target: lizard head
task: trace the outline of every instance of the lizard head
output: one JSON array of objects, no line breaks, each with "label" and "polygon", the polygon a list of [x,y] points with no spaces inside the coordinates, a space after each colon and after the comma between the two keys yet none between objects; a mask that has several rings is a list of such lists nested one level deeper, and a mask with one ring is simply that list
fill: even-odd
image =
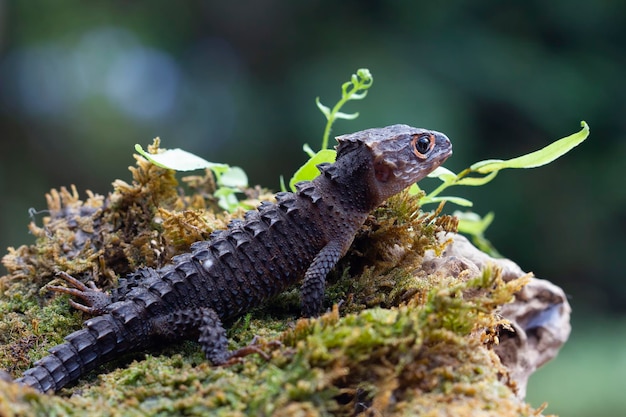
[{"label": "lizard head", "polygon": [[386,127],[370,129],[338,137],[337,156],[338,161],[346,155],[358,150],[369,152],[371,168],[368,172],[368,189],[373,202],[377,205],[423,178],[444,162],[452,153],[452,146],[449,139],[443,133],[402,125],[394,125]]}]

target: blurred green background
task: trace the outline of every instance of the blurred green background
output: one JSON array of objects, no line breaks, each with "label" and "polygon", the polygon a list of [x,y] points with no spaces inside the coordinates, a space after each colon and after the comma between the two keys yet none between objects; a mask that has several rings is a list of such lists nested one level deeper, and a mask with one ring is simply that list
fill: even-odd
[{"label": "blurred green background", "polygon": [[579,130],[582,119],[591,125],[591,137],[568,155],[546,167],[527,171],[505,171],[486,187],[452,191],[474,200],[476,213],[496,212],[496,219],[486,235],[500,251],[540,277],[552,280],[568,292],[574,309],[572,338],[559,357],[532,378],[528,398],[535,407],[548,400],[548,412],[571,416],[621,416],[626,414],[626,282],[624,275],[626,216],[626,116],[626,2],[611,1],[439,2],[395,1],[266,0],[233,2],[217,1],[0,1],[0,248],[32,242],[26,228],[29,208],[45,209],[44,195],[50,188],[75,184],[83,195],[86,188],[105,195],[116,178],[128,180],[134,143],[146,145],[159,135],[165,147],[181,147],[211,160],[244,167],[251,181],[277,190],[279,175],[290,176],[305,159],[302,143],[318,147],[325,121],[313,103],[316,96],[329,106],[339,98],[339,86],[359,67],[368,67],[376,79],[366,101],[350,103],[345,111],[360,111],[358,120],[337,122],[335,135],[365,128],[400,123],[441,130],[453,140],[455,153],[445,166],[457,172],[479,159],[515,157]]}]

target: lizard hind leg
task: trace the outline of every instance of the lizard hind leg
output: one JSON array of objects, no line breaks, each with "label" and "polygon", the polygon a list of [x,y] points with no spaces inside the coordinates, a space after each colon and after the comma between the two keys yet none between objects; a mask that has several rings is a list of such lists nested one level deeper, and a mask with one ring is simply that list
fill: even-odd
[{"label": "lizard hind leg", "polygon": [[112,302],[110,296],[96,287],[92,282],[90,286],[84,284],[75,278],[65,272],[59,272],[57,275],[72,287],[67,287],[48,285],[47,289],[55,292],[68,294],[82,301],[83,304],[70,300],[69,302],[71,306],[86,313],[93,315],[100,315],[106,312],[106,307]]},{"label": "lizard hind leg", "polygon": [[203,307],[191,309],[181,310],[153,319],[152,324],[156,334],[170,340],[199,335],[198,340],[205,355],[215,366],[227,366],[235,363],[242,357],[256,353],[269,361],[269,355],[261,350],[253,341],[250,345],[233,351],[228,349],[228,339],[224,328],[218,315],[213,309]]},{"label": "lizard hind leg", "polygon": [[254,353],[258,354],[268,361],[270,356],[253,343],[254,341],[249,345],[233,351],[228,350],[228,340],[226,337],[226,332],[221,323],[221,321],[213,309],[202,308],[201,311],[202,317],[199,329],[200,333],[199,341],[206,356],[214,365],[223,366],[227,366],[236,363],[241,358]]}]

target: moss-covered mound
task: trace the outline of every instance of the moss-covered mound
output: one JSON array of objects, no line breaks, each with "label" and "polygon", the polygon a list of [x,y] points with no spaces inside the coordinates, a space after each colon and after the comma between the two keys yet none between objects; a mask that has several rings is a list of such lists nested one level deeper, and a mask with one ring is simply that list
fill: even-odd
[{"label": "moss-covered mound", "polygon": [[[51,396],[0,380],[0,416],[43,415],[218,415],[231,416],[404,415],[495,416],[540,414],[515,396],[515,387],[507,384],[506,371],[491,348],[497,341],[497,329],[506,324],[496,313],[526,283],[526,277],[504,283],[497,269],[488,268],[479,274],[461,273],[453,277],[441,272],[425,273],[420,267],[425,250],[443,250],[434,234],[455,229],[454,218],[420,213],[415,199],[403,194],[394,198],[378,209],[360,232],[352,248],[328,279],[327,304],[332,310],[317,319],[298,319],[298,289],[282,295],[232,324],[229,333],[234,347],[247,345],[255,335],[259,346],[272,357],[269,361],[254,355],[231,367],[212,367],[204,358],[197,343],[185,340],[158,350],[128,355],[81,378],[76,385]],[[2,259],[9,273],[0,279],[0,367],[16,377],[66,335],[81,327],[84,316],[69,307],[66,296],[53,296],[44,288],[60,270],[106,289],[115,285],[118,276],[143,265],[159,267],[236,216],[220,213],[212,195],[214,186],[211,174],[184,178],[185,187],[179,186],[173,172],[155,166],[138,156],[132,184],[116,181],[113,192],[106,198],[88,193],[87,201],[81,201],[76,190],[53,191],[47,196],[49,213],[41,226],[28,226],[37,239],[35,244],[13,249]],[[245,191],[250,206],[262,199],[272,199],[271,195],[256,189]]]}]

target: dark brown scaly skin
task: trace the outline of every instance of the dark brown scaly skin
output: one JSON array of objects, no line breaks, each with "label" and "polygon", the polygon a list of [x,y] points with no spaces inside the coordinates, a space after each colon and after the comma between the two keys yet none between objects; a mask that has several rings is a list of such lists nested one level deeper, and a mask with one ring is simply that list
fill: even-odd
[{"label": "dark brown scaly skin", "polygon": [[388,198],[426,176],[451,155],[451,144],[446,136],[437,132],[400,125],[377,128],[338,137],[337,158],[335,163],[318,165],[322,174],[312,181],[297,184],[297,193],[277,193],[275,203],[263,203],[258,209],[247,212],[243,221],[233,221],[226,230],[213,233],[209,240],[193,244],[190,252],[173,258],[171,264],[159,269],[143,268],[121,280],[110,296],[81,284],[66,275],[62,276],[75,288],[55,289],[74,295],[85,303],[72,305],[97,316],[85,321],[84,328],[65,337],[66,343],[54,347],[16,382],[33,387],[40,391],[57,391],[87,372],[125,352],[143,349],[159,341],[197,337],[209,361],[217,365],[258,350],[252,347],[229,352],[222,321],[240,315],[303,279],[301,291],[303,315],[314,316],[321,312],[326,275],[349,248],[357,231],[371,211]]}]

